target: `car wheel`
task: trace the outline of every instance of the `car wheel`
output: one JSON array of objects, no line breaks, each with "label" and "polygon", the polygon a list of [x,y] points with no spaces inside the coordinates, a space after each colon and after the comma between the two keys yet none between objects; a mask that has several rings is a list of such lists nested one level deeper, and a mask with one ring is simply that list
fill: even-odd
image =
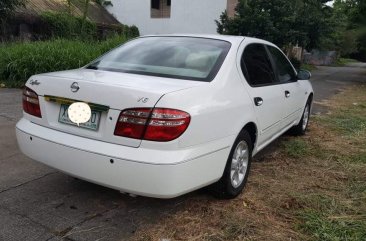
[{"label": "car wheel", "polygon": [[228,158],[226,166],[222,177],[219,181],[212,186],[212,190],[214,195],[219,198],[223,198],[227,199],[234,198],[239,195],[242,191],[247,181],[251,164],[252,156],[252,142],[249,133],[244,129],[239,135],[235,141]]},{"label": "car wheel", "polygon": [[293,135],[304,135],[307,129],[310,117],[310,102],[308,102],[305,107],[302,117],[298,125],[294,126],[291,131]]}]

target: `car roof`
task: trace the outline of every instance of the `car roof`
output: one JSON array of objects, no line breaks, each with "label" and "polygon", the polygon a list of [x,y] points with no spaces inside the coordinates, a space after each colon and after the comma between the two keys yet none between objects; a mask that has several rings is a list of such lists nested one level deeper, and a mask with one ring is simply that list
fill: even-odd
[{"label": "car roof", "polygon": [[150,35],[140,36],[143,37],[184,37],[203,38],[214,39],[227,41],[232,43],[237,42],[243,42],[241,41],[245,38],[242,36],[234,36],[228,35],[210,34],[160,34],[158,35]]},{"label": "car roof", "polygon": [[226,35],[214,34],[159,34],[155,35],[149,35],[141,36],[142,38],[145,37],[185,37],[202,38],[215,39],[220,40],[227,41],[233,44],[236,43],[236,44],[240,44],[244,39],[251,42],[256,42],[265,44],[274,45],[273,44],[265,40],[260,39],[251,37],[243,36]]}]

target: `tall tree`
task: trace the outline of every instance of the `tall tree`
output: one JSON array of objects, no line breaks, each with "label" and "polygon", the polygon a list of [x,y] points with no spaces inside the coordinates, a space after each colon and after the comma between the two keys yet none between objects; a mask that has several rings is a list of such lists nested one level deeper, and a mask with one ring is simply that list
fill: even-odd
[{"label": "tall tree", "polygon": [[366,0],[335,0],[334,5],[334,18],[343,20],[339,23],[337,29],[335,29],[335,33],[339,34],[342,38],[339,44],[339,48],[342,55],[348,57],[354,57],[362,61],[366,61]]},{"label": "tall tree", "polygon": [[14,13],[14,11],[17,7],[25,5],[24,4],[25,0],[1,0],[0,3],[0,20],[2,31],[6,30],[5,29],[5,23],[9,16]]},{"label": "tall tree", "polygon": [[349,11],[350,25],[350,29],[351,29],[356,32],[357,36],[357,49],[356,53],[353,54],[353,56],[360,60],[365,61],[366,61],[366,0],[347,0],[349,1],[351,6]]},{"label": "tall tree", "polygon": [[0,19],[4,18],[4,17],[8,16],[18,7],[24,5],[25,0],[1,0],[0,3]]},{"label": "tall tree", "polygon": [[282,0],[240,0],[236,8],[236,13],[233,18],[229,18],[225,12],[221,15],[220,19],[217,23],[219,33],[224,34],[240,35],[251,36],[265,39],[275,43],[282,47],[291,44],[299,44],[305,47],[310,48],[316,47],[319,43],[322,37],[330,33],[331,25],[328,20],[332,10],[326,4],[329,0],[296,0],[292,1]]}]

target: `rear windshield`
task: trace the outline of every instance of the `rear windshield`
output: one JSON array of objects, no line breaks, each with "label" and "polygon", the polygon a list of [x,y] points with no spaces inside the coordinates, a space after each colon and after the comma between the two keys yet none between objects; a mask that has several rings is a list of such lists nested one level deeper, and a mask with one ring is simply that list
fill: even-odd
[{"label": "rear windshield", "polygon": [[211,39],[187,37],[146,37],[133,40],[115,49],[98,59],[86,68],[130,73],[155,76],[202,81],[210,81],[215,77],[223,62],[230,48],[231,44],[225,41]]}]

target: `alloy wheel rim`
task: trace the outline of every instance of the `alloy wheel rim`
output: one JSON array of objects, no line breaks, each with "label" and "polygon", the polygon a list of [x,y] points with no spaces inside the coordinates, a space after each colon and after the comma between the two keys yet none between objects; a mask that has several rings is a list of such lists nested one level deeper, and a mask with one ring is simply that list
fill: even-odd
[{"label": "alloy wheel rim", "polygon": [[234,151],[231,163],[230,177],[232,186],[235,188],[239,187],[243,182],[247,171],[249,160],[249,149],[247,143],[244,141],[240,141],[237,145]]},{"label": "alloy wheel rim", "polygon": [[307,128],[309,117],[309,107],[307,104],[304,112],[302,127],[303,131],[304,130]]}]

